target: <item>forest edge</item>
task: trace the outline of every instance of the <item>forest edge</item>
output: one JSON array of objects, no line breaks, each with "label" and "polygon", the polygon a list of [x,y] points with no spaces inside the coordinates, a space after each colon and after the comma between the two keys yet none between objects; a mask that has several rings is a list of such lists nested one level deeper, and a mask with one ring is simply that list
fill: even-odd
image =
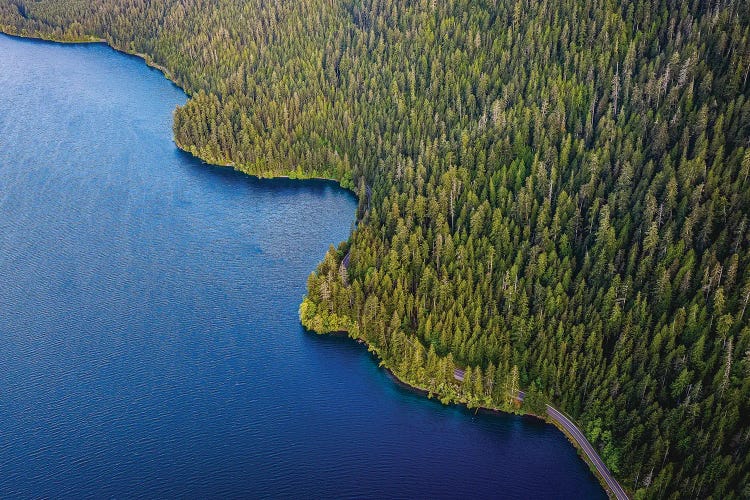
[{"label": "forest edge", "polygon": [[[537,418],[557,427],[575,447],[579,455],[590,468],[607,494],[612,498],[627,500],[628,496],[617,480],[613,477],[601,458],[585,437],[584,433],[575,425],[571,419],[555,408],[547,404],[547,417],[519,411],[519,415]],[[178,87],[190,98],[190,93],[182,86],[166,67],[154,62],[149,55],[131,51],[115,46],[110,40],[93,37],[67,40],[46,37],[39,33],[33,34],[19,33],[8,26],[0,25],[0,33],[19,38],[65,44],[103,44],[120,53],[142,59],[146,65],[161,72],[165,78]],[[369,352],[374,356],[389,377],[398,385],[412,392],[430,398],[437,397],[440,401],[440,395],[405,381],[397,376],[381,356],[377,349],[362,339],[343,331],[326,333],[350,337],[365,345]],[[195,151],[180,144],[173,135],[173,140],[178,148],[207,164],[216,167],[229,167],[246,175],[259,178],[286,178],[296,180],[323,180],[335,182],[342,188],[355,192],[350,188],[343,186],[340,180],[328,177],[283,175],[271,174],[265,176],[249,173],[237,168],[233,163],[217,164],[206,161]],[[502,409],[479,405],[474,409],[494,414],[510,414]],[[521,390],[516,399],[522,402],[525,393]],[[467,402],[459,401],[453,403],[471,408]],[[305,327],[307,331],[315,332]],[[456,376],[456,380],[462,380]],[[580,442],[581,438],[585,445]]]}]

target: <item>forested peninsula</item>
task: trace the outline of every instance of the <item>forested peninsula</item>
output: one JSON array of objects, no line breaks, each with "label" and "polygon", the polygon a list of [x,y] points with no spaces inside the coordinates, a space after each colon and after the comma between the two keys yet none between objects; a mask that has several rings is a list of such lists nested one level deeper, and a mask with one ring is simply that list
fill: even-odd
[{"label": "forested peninsula", "polygon": [[[8,33],[61,40],[103,39],[120,50],[147,55],[189,93],[191,99],[174,113],[176,143],[206,161],[261,176],[330,177],[359,194],[358,223],[348,242],[330,250],[308,281],[308,293],[299,311],[304,325],[318,332],[346,331],[370,344],[398,377],[449,399],[514,410],[513,389],[525,389],[528,412],[549,402],[574,417],[624,487],[637,498],[750,498],[750,96],[750,3],[744,0],[537,0],[392,0],[89,0],[0,0],[0,29]],[[453,378],[458,367],[466,370],[462,383]]]}]

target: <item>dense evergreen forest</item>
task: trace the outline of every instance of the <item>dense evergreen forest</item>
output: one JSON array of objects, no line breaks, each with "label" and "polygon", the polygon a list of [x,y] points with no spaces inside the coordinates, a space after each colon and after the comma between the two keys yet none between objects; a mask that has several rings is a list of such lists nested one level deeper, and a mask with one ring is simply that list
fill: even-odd
[{"label": "dense evergreen forest", "polygon": [[[750,498],[750,113],[750,3],[745,0],[276,0],[0,0],[0,26],[6,32],[64,40],[103,38],[116,48],[142,54],[165,68],[193,97],[174,113],[176,143],[209,162],[229,165],[254,175],[330,176],[358,192],[360,221],[349,241],[330,251],[308,282],[308,294],[299,311],[304,325],[318,332],[344,330],[367,341],[397,375],[446,399],[517,410],[512,394],[517,387],[528,391],[523,410],[539,413],[549,401],[574,417],[625,488],[638,497]],[[462,384],[452,377],[456,366],[467,369]]]}]

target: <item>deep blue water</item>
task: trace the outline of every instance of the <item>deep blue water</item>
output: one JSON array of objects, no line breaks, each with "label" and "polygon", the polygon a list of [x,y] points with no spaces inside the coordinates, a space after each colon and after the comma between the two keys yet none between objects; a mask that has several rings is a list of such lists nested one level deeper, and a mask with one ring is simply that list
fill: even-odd
[{"label": "deep blue water", "polygon": [[310,498],[338,496],[397,497],[604,497],[601,488],[561,432],[534,419],[477,415],[459,407],[445,407],[396,386],[361,346],[345,338],[319,337],[302,330],[296,315],[307,277],[329,245],[347,238],[357,203],[352,195],[325,181],[256,180],[223,168],[209,167],[178,151],[171,140],[171,112],[187,98],[158,72],[102,45],[59,45],[0,36],[0,497],[160,497],[275,496]]}]

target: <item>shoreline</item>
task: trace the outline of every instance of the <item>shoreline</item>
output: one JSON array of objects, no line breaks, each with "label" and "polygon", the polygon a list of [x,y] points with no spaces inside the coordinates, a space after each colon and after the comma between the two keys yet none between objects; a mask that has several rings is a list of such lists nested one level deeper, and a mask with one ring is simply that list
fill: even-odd
[{"label": "shoreline", "polygon": [[616,494],[609,486],[606,480],[586,453],[582,445],[574,438],[572,434],[554,419],[527,412],[514,413],[493,407],[482,406],[470,407],[468,403],[460,400],[443,402],[440,395],[426,389],[405,381],[395,374],[382,357],[377,349],[371,346],[368,342],[361,338],[352,336],[346,331],[339,331],[324,333],[318,333],[303,326],[305,331],[317,335],[325,336],[346,337],[365,347],[377,363],[379,368],[383,369],[387,377],[397,386],[414,394],[425,397],[431,400],[436,400],[446,406],[451,405],[460,406],[466,410],[478,412],[494,416],[517,416],[525,418],[531,418],[555,427],[563,434],[576,451],[578,456],[588,467],[599,483],[606,495],[610,498],[617,498]]},{"label": "shoreline", "polygon": [[303,174],[302,176],[296,176],[285,174],[275,174],[267,175],[255,173],[251,173],[243,170],[233,163],[214,163],[206,160],[195,154],[187,148],[183,146],[173,137],[173,141],[178,149],[207,165],[214,167],[224,168],[228,168],[253,178],[264,180],[277,179],[300,180],[304,181],[308,180],[325,181],[335,183],[342,189],[350,192],[356,196],[358,196],[354,190],[343,186],[340,180],[331,177],[315,176],[308,176]]},{"label": "shoreline", "polygon": [[[114,45],[106,39],[92,37],[88,39],[65,40],[46,37],[41,34],[33,35],[21,34],[7,30],[7,26],[0,26],[0,33],[10,37],[33,41],[72,45],[81,44],[79,45],[103,44],[117,52],[124,55],[141,59],[148,67],[160,71],[167,80],[177,87],[190,99],[191,95],[190,91],[180,84],[167,68],[153,61],[149,55],[125,50]],[[172,140],[178,149],[207,165],[213,167],[231,168],[236,171],[257,179],[277,179],[304,180],[316,180],[334,182],[340,188],[350,192],[357,198],[358,194],[353,189],[343,186],[340,180],[332,177],[314,176],[294,176],[287,174],[278,175],[274,174],[268,175],[248,172],[239,168],[233,163],[215,163],[207,160],[194,153],[179,143],[173,135]]]},{"label": "shoreline", "polygon": [[26,40],[72,45],[81,44],[79,45],[102,44],[107,46],[119,53],[141,59],[151,68],[158,70],[172,83],[178,87],[190,98],[190,93],[179,83],[167,68],[155,62],[146,54],[128,51],[113,45],[108,39],[93,37],[68,40],[51,38],[39,33],[33,35],[27,34],[23,34],[8,30],[6,26],[0,26],[0,32],[7,36],[14,37]]},{"label": "shoreline", "polygon": [[[362,339],[351,336],[348,332],[342,331],[319,334],[305,327],[306,331],[321,335],[346,336],[364,345],[378,363],[379,367],[384,369],[388,377],[399,386],[421,396],[425,396],[429,399],[436,399],[445,405],[452,404],[462,406],[467,409],[494,415],[515,415],[523,417],[532,417],[554,426],[563,433],[576,450],[579,457],[585,462],[600,484],[607,495],[611,498],[615,496],[582,447],[569,432],[554,420],[530,413],[518,413],[508,412],[497,408],[482,406],[470,407],[467,402],[459,400],[443,402],[439,395],[428,390],[405,381],[396,375],[387,364],[386,360],[382,358],[378,350]],[[163,66],[152,61],[149,55],[125,50],[115,46],[109,41],[105,39],[92,37],[88,39],[66,40],[46,37],[39,33],[35,35],[23,34],[9,31],[7,26],[0,26],[0,33],[8,36],[31,41],[66,44],[104,44],[119,53],[143,60],[147,66],[161,72],[165,78],[184,92],[187,97],[191,98],[190,92],[177,82],[169,70]],[[280,178],[294,180],[317,180],[335,182],[339,187],[352,193],[358,197],[357,193],[352,189],[343,187],[339,179],[315,176],[309,176],[293,177],[289,175],[273,175],[268,176],[246,172],[232,163],[225,164],[209,162],[179,144],[173,135],[172,141],[178,149],[209,166],[230,168],[243,174],[260,179],[269,179]]]}]

